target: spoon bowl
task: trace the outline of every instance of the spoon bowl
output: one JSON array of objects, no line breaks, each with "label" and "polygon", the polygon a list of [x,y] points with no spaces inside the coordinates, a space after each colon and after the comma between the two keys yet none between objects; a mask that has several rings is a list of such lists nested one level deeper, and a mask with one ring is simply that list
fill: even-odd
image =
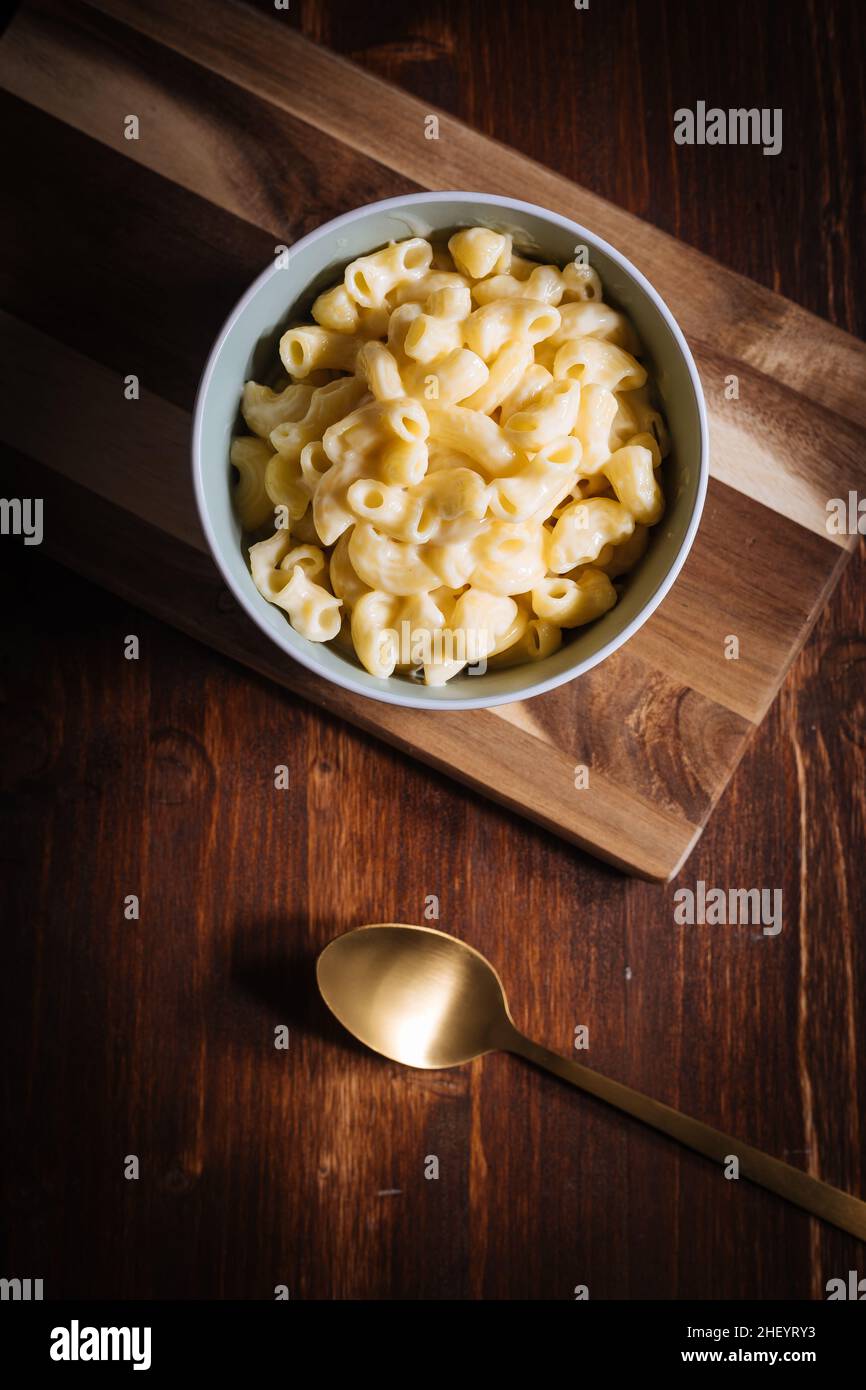
[{"label": "spoon bowl", "polygon": [[507,1047],[511,1021],[501,981],[490,963],[472,947],[454,937],[431,928],[394,924],[378,924],[361,927],[333,940],[320,955],[317,965],[318,984],[324,1000],[341,1023],[363,1043],[395,1062],[422,1069],[440,1069],[460,1065],[497,1048]]}]

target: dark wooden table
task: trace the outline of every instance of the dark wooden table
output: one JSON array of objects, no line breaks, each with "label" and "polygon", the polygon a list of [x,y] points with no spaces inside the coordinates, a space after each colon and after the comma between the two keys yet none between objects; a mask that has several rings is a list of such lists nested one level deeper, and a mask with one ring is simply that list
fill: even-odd
[{"label": "dark wooden table", "polygon": [[[495,1055],[455,1073],[408,1073],[351,1045],[318,1002],[314,956],[334,934],[366,920],[421,921],[429,894],[439,898],[441,926],[471,940],[500,967],[518,1023],[550,1046],[568,1052],[577,1023],[590,1027],[589,1063],[850,1190],[864,1193],[864,826],[866,822],[866,555],[856,556],[678,883],[782,888],[785,928],[773,939],[746,927],[674,926],[672,890],[631,881],[98,591],[13,537],[3,536],[4,696],[2,783],[5,1241],[0,1274],[44,1278],[46,1297],[271,1298],[282,1283],[298,1298],[570,1298],[580,1283],[596,1298],[823,1298],[827,1279],[866,1268],[864,1247],[509,1058]],[[285,15],[262,3],[261,24],[288,23],[861,336],[866,332],[863,259],[865,8],[861,5],[592,0],[589,15],[560,0],[547,3],[297,4]],[[55,201],[46,241],[71,258],[63,315],[87,314],[88,246],[98,224],[131,236],[136,191],[82,178]],[[694,102],[784,109],[784,152],[675,147],[671,112]],[[165,353],[166,394],[189,405],[209,339],[240,285],[228,278],[222,304],[202,278],[200,320],[180,323]],[[17,159],[35,159],[53,124],[15,104]],[[68,334],[83,351],[108,320],[104,306]],[[310,226],[330,214],[326,195],[303,215]],[[290,767],[290,790],[274,790],[274,765]],[[140,660],[124,660],[126,635],[139,636]],[[439,1157],[439,1181],[425,1179],[426,1156]],[[124,917],[127,895],[140,898],[139,920]],[[291,1030],[288,1051],[273,1046],[280,1024]],[[7,304],[29,291],[4,279]],[[124,1176],[130,1154],[140,1161],[138,1180]]]}]

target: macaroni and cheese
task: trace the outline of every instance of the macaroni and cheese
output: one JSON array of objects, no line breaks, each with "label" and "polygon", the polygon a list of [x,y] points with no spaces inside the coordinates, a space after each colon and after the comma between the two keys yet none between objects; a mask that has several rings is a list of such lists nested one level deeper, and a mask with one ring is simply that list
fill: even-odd
[{"label": "macaroni and cheese", "polygon": [[238,473],[234,504],[249,544],[250,569],[257,588],[307,640],[342,643],[377,678],[400,672],[439,686],[467,667],[537,661],[558,650],[565,632],[598,619],[618,601],[617,581],[640,561],[665,504],[658,473],[669,444],[634,330],[625,316],[603,302],[600,278],[588,265],[540,265],[513,252],[510,236],[476,227],[458,230],[441,247],[415,236],[352,261],[339,284],[316,297],[310,323],[289,328],[278,344],[284,375],[277,390],[251,381],[245,384],[240,407],[250,435],[234,439],[230,458]]}]

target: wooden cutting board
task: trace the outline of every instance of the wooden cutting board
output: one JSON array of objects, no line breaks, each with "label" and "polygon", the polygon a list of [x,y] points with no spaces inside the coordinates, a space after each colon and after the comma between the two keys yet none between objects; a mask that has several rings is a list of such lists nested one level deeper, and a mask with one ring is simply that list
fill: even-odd
[{"label": "wooden cutting board", "polygon": [[[689,852],[856,544],[856,536],[828,534],[826,501],[866,492],[862,434],[866,419],[866,346],[555,174],[302,39],[292,29],[231,0],[158,0],[143,7],[128,0],[75,4],[39,0],[20,9],[0,43],[0,102],[15,134],[7,185],[17,191],[16,226],[3,230],[1,402],[6,496],[44,497],[47,552],[191,634],[621,867],[655,880],[673,877]],[[535,700],[487,711],[433,714],[374,704],[325,684],[278,652],[233,604],[210,561],[195,513],[189,471],[190,411],[197,377],[221,319],[280,242],[290,242],[336,213],[372,200],[419,188],[480,190],[534,200],[586,225],[621,249],[658,286],[689,338],[703,379],[711,417],[711,479],[704,519],[693,551],[672,593],[632,642],[584,678]],[[133,372],[142,381],[139,401],[124,399],[124,379]],[[138,115],[139,139],[125,139],[124,120]],[[574,771],[589,768],[589,786],[577,789]],[[439,117],[438,140],[428,139],[430,114]]]}]

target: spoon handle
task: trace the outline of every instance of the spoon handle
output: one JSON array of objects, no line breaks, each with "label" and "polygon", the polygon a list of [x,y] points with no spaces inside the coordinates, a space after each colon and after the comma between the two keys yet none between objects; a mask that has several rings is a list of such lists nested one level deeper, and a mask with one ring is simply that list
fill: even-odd
[{"label": "spoon handle", "polygon": [[566,1059],[525,1037],[515,1029],[504,1044],[507,1048],[611,1105],[711,1159],[721,1163],[734,1155],[739,1161],[739,1174],[862,1240],[866,1240],[866,1202],[637,1091],[570,1059]]}]

